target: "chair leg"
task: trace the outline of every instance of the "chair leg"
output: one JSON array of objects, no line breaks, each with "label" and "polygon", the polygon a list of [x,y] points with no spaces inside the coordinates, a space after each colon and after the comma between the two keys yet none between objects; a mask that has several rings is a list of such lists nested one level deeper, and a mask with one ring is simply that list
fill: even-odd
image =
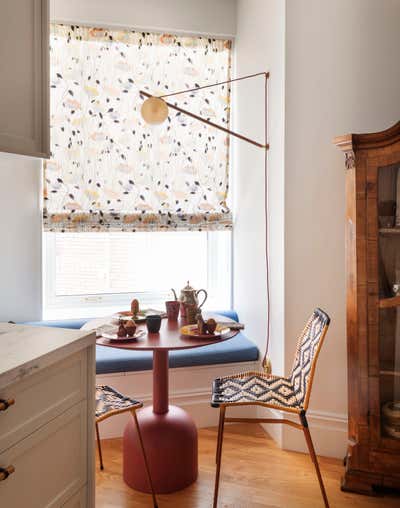
[{"label": "chair leg", "polygon": [[100,469],[103,470],[104,470],[102,454],[101,443],[99,429],[99,428],[97,421],[95,425],[96,427],[96,433],[98,450],[100,463]]},{"label": "chair leg", "polygon": [[137,431],[143,455],[146,471],[148,478],[149,483],[151,490],[153,502],[153,506],[154,508],[158,508],[157,500],[156,498],[151,476],[148,462],[142,437],[138,420],[135,409],[132,413],[134,418]]},{"label": "chair leg", "polygon": [[329,504],[328,500],[323,481],[320,470],[316,453],[313,444],[311,436],[309,429],[307,420],[304,413],[300,415],[300,419],[302,423],[304,433],[306,442],[309,450],[309,453],[314,464],[319,483],[319,484],[324,502],[326,508],[329,508]]},{"label": "chair leg", "polygon": [[218,459],[220,444],[221,446],[221,427],[223,424],[224,423],[224,419],[221,410],[219,416],[218,433],[217,440],[216,453],[215,460],[217,464]]},{"label": "chair leg", "polygon": [[225,416],[226,406],[222,406],[220,409],[220,420],[218,433],[217,446],[216,469],[215,483],[214,494],[213,508],[217,508],[218,500],[218,496],[220,475],[221,461],[223,440],[224,426],[225,420]]}]

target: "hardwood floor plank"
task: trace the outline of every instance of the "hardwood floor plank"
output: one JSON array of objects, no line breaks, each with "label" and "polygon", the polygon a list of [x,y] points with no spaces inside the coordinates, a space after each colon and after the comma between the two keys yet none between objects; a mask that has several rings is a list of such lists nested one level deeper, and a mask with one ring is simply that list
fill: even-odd
[{"label": "hardwood floor plank", "polygon": [[[226,426],[222,462],[219,504],[219,508],[323,508],[323,503],[313,465],[308,455],[294,452],[282,451],[260,425],[238,424]],[[122,439],[102,440],[104,464],[105,468],[102,473],[97,467],[96,482],[96,508],[134,508],[151,506],[151,496],[131,490],[122,480]],[[212,504],[215,468],[215,453],[217,428],[199,429],[199,477],[196,483],[184,490],[173,494],[158,496],[160,508],[210,508]],[[370,497],[340,492],[340,478],[343,473],[343,467],[341,461],[329,458],[320,458],[321,470],[330,503],[332,508],[400,508],[400,496]]]}]

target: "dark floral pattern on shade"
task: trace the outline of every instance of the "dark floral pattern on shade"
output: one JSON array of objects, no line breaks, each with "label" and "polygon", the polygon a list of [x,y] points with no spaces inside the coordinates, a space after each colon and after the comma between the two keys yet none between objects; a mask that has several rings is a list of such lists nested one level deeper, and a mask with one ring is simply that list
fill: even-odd
[{"label": "dark floral pattern on shade", "polygon": [[[171,230],[211,230],[232,228],[232,216],[227,203],[229,176],[229,140],[226,134],[172,109],[165,124],[155,127],[146,125],[139,114],[143,101],[139,95],[140,89],[159,95],[227,80],[230,76],[231,41],[171,35],[53,24],[51,30],[51,159],[44,163],[44,226],[47,231],[128,231]],[[229,126],[230,88],[226,84],[217,87],[172,97],[170,101],[224,126]]]}]

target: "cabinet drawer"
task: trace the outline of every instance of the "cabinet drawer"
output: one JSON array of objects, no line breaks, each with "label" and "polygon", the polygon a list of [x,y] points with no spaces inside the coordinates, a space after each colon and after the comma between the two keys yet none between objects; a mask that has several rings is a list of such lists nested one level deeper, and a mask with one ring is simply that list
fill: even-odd
[{"label": "cabinet drawer", "polygon": [[14,399],[15,403],[4,411],[0,411],[0,452],[10,447],[76,403],[86,398],[87,388],[87,350],[83,350],[43,370],[1,390],[0,391],[0,399]]},{"label": "cabinet drawer", "polygon": [[7,478],[0,482],[0,505],[5,507],[54,508],[60,508],[77,492],[87,483],[87,418],[85,401],[77,404],[37,431],[0,455],[0,467],[7,468],[12,465],[16,470]]}]

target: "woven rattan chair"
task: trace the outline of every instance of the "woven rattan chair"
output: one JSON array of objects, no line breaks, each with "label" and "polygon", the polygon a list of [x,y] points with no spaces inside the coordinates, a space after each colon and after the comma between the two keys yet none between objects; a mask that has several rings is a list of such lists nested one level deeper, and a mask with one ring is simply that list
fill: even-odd
[{"label": "woven rattan chair", "polygon": [[151,490],[154,508],[158,507],[150,472],[147,458],[136,412],[137,409],[143,407],[142,403],[123,395],[111,387],[106,385],[96,385],[96,433],[100,464],[100,470],[104,469],[99,428],[98,423],[114,415],[126,412],[130,412],[135,422],[144,460],[147,475]]},{"label": "woven rattan chair", "polygon": [[[311,458],[314,464],[325,506],[329,508],[328,501],[307,421],[306,416],[317,359],[330,322],[328,315],[320,309],[316,309],[311,316],[303,332],[299,338],[292,370],[290,376],[286,377],[277,376],[260,372],[246,372],[236,375],[216,379],[213,384],[212,407],[220,407],[220,412],[216,458],[216,472],[213,508],[217,508],[224,426],[224,422],[269,423],[283,423],[303,431]],[[300,420],[300,424],[288,419],[252,418],[225,418],[226,408],[239,405],[256,405],[297,414]]]}]

